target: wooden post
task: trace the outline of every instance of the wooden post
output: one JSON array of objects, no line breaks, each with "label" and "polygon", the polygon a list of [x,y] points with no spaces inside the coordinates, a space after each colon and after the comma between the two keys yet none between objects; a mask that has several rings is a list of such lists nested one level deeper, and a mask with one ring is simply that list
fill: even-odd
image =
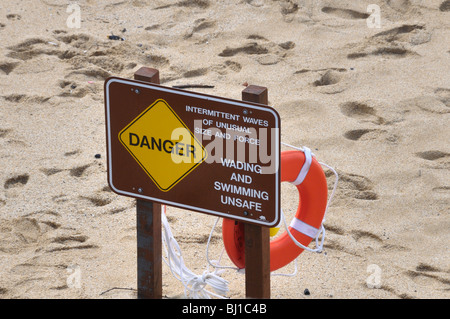
[{"label": "wooden post", "polygon": [[[162,240],[161,211],[161,205],[153,202],[137,199],[136,209],[137,213],[137,271],[138,299],[162,299]],[[143,67],[134,73],[134,79],[152,83],[159,84],[159,71],[155,69]]]},{"label": "wooden post", "polygon": [[[245,223],[245,271],[246,293],[246,298],[265,299],[270,299],[270,228],[257,225]],[[267,88],[258,86],[251,85],[242,91],[242,100],[262,104],[268,104],[268,92]]]}]

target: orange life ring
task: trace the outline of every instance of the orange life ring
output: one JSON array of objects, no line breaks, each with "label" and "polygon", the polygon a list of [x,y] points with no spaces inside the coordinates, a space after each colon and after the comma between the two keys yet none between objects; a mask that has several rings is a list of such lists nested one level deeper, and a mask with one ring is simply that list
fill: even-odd
[{"label": "orange life ring", "polygon": [[[298,208],[295,216],[289,227],[290,232],[299,243],[306,247],[317,235],[321,227],[327,204],[328,191],[326,178],[323,170],[321,166],[308,150],[308,152],[296,151],[285,151],[281,153],[281,182],[290,182],[297,186],[300,200]],[[222,232],[224,244],[227,253],[232,262],[240,269],[245,268],[244,239],[244,224],[235,220],[223,218]],[[290,237],[286,231],[277,238],[271,241],[270,246],[270,271],[274,271],[285,266],[295,259],[304,249],[299,247]]]}]

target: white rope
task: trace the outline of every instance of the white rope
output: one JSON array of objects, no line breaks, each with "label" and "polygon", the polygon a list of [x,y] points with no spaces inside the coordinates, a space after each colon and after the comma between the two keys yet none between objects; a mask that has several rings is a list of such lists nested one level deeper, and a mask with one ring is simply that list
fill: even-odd
[{"label": "white rope", "polygon": [[[202,275],[197,275],[187,268],[184,262],[180,247],[173,235],[165,213],[165,206],[163,206],[162,214],[161,214],[164,231],[162,235],[164,249],[166,257],[162,259],[169,267],[175,278],[183,284],[184,288],[185,297],[195,299],[210,299],[213,297],[224,299],[228,299],[224,296],[229,291],[228,286],[228,281],[219,276],[219,272],[216,270],[212,272],[205,270]],[[213,288],[214,292],[205,289],[207,285]]]},{"label": "white rope", "polygon": [[243,271],[237,267],[231,266],[224,266],[220,265],[220,261],[222,257],[225,250],[226,249],[222,249],[221,256],[220,254],[219,260],[212,260],[212,262],[209,258],[209,246],[212,236],[213,233],[217,225],[217,224],[221,218],[219,217],[218,217],[215,222],[212,228],[207,242],[206,253],[206,258],[209,264],[210,265],[215,268],[224,269],[232,269],[238,271]]}]

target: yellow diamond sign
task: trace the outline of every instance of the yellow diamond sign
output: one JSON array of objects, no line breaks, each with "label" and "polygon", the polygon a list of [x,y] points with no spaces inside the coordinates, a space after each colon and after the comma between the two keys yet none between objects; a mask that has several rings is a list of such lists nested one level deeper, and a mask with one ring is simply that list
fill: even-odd
[{"label": "yellow diamond sign", "polygon": [[123,145],[139,164],[142,168],[158,187],[162,191],[167,192],[203,162],[206,158],[206,152],[203,146],[197,140],[189,129],[172,109],[166,101],[162,99],[158,99],[138,116],[119,133],[118,138]]}]

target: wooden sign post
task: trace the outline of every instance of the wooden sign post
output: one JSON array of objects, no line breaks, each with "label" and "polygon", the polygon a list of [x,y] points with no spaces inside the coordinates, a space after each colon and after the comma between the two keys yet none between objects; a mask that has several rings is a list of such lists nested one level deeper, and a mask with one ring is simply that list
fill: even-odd
[{"label": "wooden sign post", "polygon": [[[161,204],[143,200],[138,198],[136,203],[137,235],[137,272],[138,294],[138,299],[162,299],[162,245]],[[159,84],[159,70],[143,67],[134,74],[134,79],[151,83]]]},{"label": "wooden sign post", "polygon": [[[270,228],[246,223],[245,226],[245,269],[246,297],[258,299],[270,299]],[[242,91],[242,100],[268,105],[268,92],[267,88],[258,86],[251,85]]]}]

